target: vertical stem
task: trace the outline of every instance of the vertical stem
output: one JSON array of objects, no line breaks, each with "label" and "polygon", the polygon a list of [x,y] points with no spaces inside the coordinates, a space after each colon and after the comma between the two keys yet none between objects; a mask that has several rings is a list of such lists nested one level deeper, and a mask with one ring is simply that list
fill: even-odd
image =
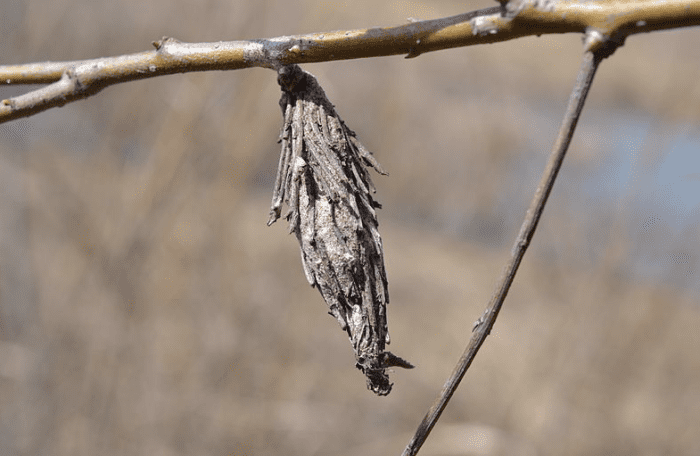
[{"label": "vertical stem", "polygon": [[573,90],[570,96],[564,119],[543,174],[520,230],[508,262],[505,267],[485,313],[477,322],[469,343],[438,398],[432,405],[420,424],[414,436],[403,452],[403,456],[414,456],[424,443],[472,362],[476,354],[490,332],[513,281],[518,268],[534,234],[571,140],[595,73],[602,58],[600,54],[586,51]]}]

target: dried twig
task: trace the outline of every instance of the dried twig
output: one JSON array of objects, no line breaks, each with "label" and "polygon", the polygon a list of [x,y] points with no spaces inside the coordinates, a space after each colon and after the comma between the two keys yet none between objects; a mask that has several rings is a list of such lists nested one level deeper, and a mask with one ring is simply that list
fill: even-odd
[{"label": "dried twig", "polygon": [[485,312],[475,323],[472,329],[473,334],[465,350],[439,396],[432,405],[418,427],[414,436],[403,452],[403,456],[414,456],[424,443],[455,391],[484,341],[489,334],[499,313],[520,264],[533,236],[572,138],[579,117],[596,71],[601,60],[611,54],[624,40],[624,35],[611,40],[591,30],[587,35],[586,49],[577,80],[570,97],[564,119],[543,174],[512,250],[510,259],[505,267]]},{"label": "dried twig", "polygon": [[300,244],[304,269],[308,282],[318,289],[329,307],[329,312],[348,334],[356,355],[356,365],[367,377],[368,388],[379,395],[389,394],[392,386],[385,371],[390,366],[412,368],[411,364],[384,349],[390,341],[386,317],[386,306],[389,302],[388,285],[384,265],[382,244],[375,210],[381,206],[371,197],[375,190],[366,167],[372,167],[381,174],[386,174],[371,153],[359,143],[355,135],[342,121],[315,78],[295,64],[280,69],[278,79],[283,92],[280,102],[284,119],[280,140],[282,148],[268,226],[280,217],[283,202],[289,207],[286,217],[289,223],[289,231],[295,233]]}]

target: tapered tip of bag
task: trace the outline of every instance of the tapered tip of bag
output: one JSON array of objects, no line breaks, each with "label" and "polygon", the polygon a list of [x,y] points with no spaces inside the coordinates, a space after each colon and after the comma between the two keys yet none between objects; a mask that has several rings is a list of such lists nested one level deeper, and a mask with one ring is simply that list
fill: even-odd
[{"label": "tapered tip of bag", "polygon": [[406,369],[411,369],[416,367],[407,361],[402,358],[395,355],[390,352],[384,352],[384,357],[383,362],[386,367],[400,367]]}]

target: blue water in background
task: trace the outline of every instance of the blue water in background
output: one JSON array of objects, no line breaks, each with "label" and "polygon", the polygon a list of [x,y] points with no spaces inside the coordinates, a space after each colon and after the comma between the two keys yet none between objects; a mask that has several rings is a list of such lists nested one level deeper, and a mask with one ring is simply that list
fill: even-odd
[{"label": "blue water in background", "polygon": [[603,161],[583,180],[581,188],[588,197],[611,205],[611,210],[623,214],[630,242],[630,264],[633,275],[661,280],[671,285],[700,290],[700,273],[698,267],[700,254],[700,126],[687,123],[669,124],[649,116],[631,115],[627,113],[614,113],[587,112],[589,120],[581,123],[582,130],[576,134],[598,134],[608,152]]},{"label": "blue water in background", "polygon": [[[584,190],[592,195],[608,198],[618,199],[627,197],[643,207],[655,207],[665,213],[665,221],[677,230],[682,230],[688,223],[697,224],[700,207],[700,127],[696,125],[671,125],[660,128],[653,128],[653,119],[640,117],[628,116],[622,117],[616,116],[611,128],[605,132],[606,140],[610,147],[611,154],[599,173],[592,175],[585,182]],[[658,150],[654,148],[658,134],[668,139],[667,144],[662,144]]]}]

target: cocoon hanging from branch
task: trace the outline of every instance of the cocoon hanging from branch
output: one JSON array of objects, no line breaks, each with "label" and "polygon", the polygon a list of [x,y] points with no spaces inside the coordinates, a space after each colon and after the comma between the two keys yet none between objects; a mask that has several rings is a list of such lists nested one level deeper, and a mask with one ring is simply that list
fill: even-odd
[{"label": "cocoon hanging from branch", "polygon": [[411,364],[384,349],[390,341],[387,325],[386,306],[389,302],[388,285],[384,264],[382,244],[375,210],[381,207],[371,195],[376,191],[369,176],[368,166],[382,174],[386,174],[375,158],[357,139],[355,134],[340,118],[315,77],[294,64],[280,68],[277,80],[283,92],[280,102],[284,120],[280,136],[281,151],[268,226],[280,217],[283,203],[289,206],[285,216],[289,224],[289,232],[295,234],[300,244],[303,268],[308,282],[319,291],[329,308],[329,312],[347,333],[354,349],[357,367],[366,375],[368,388],[379,395],[388,395],[392,386],[385,370],[392,366],[412,368]]}]

